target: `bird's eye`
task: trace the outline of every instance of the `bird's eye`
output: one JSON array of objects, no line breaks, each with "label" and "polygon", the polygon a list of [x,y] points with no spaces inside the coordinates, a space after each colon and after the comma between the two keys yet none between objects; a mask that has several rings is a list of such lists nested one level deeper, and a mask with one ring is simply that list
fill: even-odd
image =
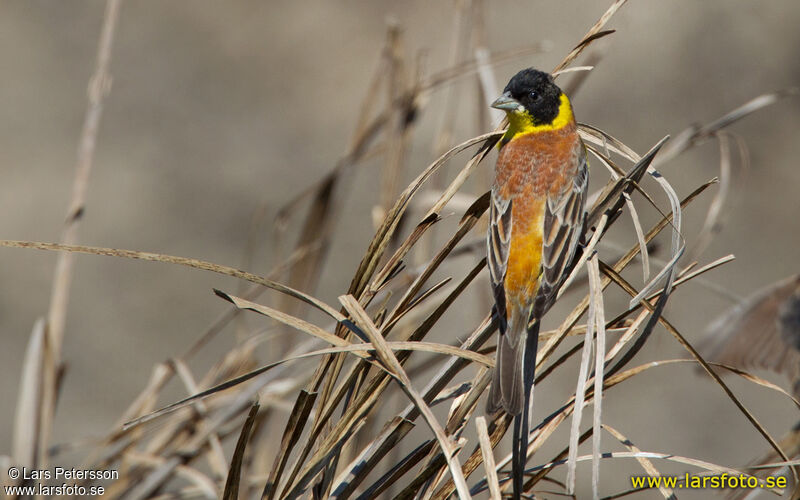
[{"label": "bird's eye", "polygon": [[533,100],[538,100],[540,97],[539,93],[537,91],[533,90],[531,92],[530,90],[529,97]]}]

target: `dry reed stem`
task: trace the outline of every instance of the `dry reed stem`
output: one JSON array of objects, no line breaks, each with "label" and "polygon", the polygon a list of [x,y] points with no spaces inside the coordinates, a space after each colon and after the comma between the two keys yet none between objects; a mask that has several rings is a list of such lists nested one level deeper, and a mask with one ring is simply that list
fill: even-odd
[{"label": "dry reed stem", "polygon": [[[89,178],[92,168],[104,98],[110,90],[111,80],[109,72],[111,53],[121,0],[108,0],[100,35],[94,72],[89,82],[87,107],[77,151],[76,169],[71,198],[60,240],[67,245],[78,241],[78,231],[85,208]],[[40,391],[40,404],[37,429],[30,439],[35,439],[37,450],[34,456],[36,462],[24,464],[36,469],[44,467],[48,462],[48,449],[58,399],[60,375],[62,371],[61,354],[75,255],[66,251],[58,256],[54,273],[45,331],[46,339]]]}]

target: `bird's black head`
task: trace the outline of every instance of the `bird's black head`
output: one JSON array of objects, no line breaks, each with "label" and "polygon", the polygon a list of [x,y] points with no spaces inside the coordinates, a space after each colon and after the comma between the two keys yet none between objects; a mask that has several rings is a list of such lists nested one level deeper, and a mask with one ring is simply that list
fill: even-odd
[{"label": "bird's black head", "polygon": [[542,125],[552,123],[558,115],[561,102],[561,90],[555,84],[552,77],[547,73],[530,68],[519,71],[510,81],[504,89],[504,94],[493,103],[493,107],[510,112],[521,112],[520,105],[527,111],[534,125]]}]

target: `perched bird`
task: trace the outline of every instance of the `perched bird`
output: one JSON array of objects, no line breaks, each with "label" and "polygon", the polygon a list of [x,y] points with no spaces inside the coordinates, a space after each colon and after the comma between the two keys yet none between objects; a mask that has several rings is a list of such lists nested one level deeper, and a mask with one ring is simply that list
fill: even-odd
[{"label": "perched bird", "polygon": [[499,142],[499,152],[491,194],[490,221],[487,239],[489,269],[495,304],[493,310],[500,326],[495,369],[489,395],[487,410],[490,414],[502,409],[515,416],[514,441],[515,496],[518,496],[527,443],[529,399],[533,383],[540,320],[554,302],[559,287],[566,278],[583,233],[588,176],[585,147],[579,137],[570,100],[556,85],[549,74],[533,69],[524,69],[511,78],[503,93],[491,106],[506,112],[509,128]]},{"label": "perched bird", "polygon": [[585,147],[580,139],[569,98],[555,85],[550,74],[532,69],[525,69],[516,74],[509,82],[502,95],[490,105],[507,113],[509,128],[499,143],[499,152],[491,194],[490,223],[487,240],[489,268],[495,303],[494,311],[500,323],[496,368],[490,392],[488,410],[493,412],[501,408],[515,416],[522,411],[525,398],[524,373],[533,366],[526,366],[525,352],[535,356],[540,319],[553,303],[557,291],[576,252],[583,229],[588,176]]}]

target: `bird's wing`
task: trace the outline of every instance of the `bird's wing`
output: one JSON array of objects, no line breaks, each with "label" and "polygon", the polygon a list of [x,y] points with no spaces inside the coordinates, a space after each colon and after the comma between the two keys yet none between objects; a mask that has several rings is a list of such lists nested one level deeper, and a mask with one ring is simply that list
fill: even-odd
[{"label": "bird's wing", "polygon": [[764,368],[789,376],[795,384],[794,391],[796,395],[800,395],[800,315],[800,273],[771,285],[755,293],[711,323],[708,328],[706,337],[698,344],[698,350],[708,360],[730,365],[743,369]]},{"label": "bird's wing", "polygon": [[572,183],[556,197],[548,197],[545,209],[543,233],[542,269],[537,297],[531,320],[541,317],[552,304],[559,287],[566,278],[566,274],[575,254],[580,239],[583,232],[585,205],[588,186],[588,171],[585,150],[581,145],[578,155],[577,169]]},{"label": "bird's wing", "polygon": [[487,241],[488,249],[488,264],[492,288],[495,301],[495,311],[500,324],[501,332],[505,332],[507,327],[505,290],[503,285],[506,273],[512,230],[512,199],[502,197],[496,189],[492,189],[489,213],[489,228]]}]

